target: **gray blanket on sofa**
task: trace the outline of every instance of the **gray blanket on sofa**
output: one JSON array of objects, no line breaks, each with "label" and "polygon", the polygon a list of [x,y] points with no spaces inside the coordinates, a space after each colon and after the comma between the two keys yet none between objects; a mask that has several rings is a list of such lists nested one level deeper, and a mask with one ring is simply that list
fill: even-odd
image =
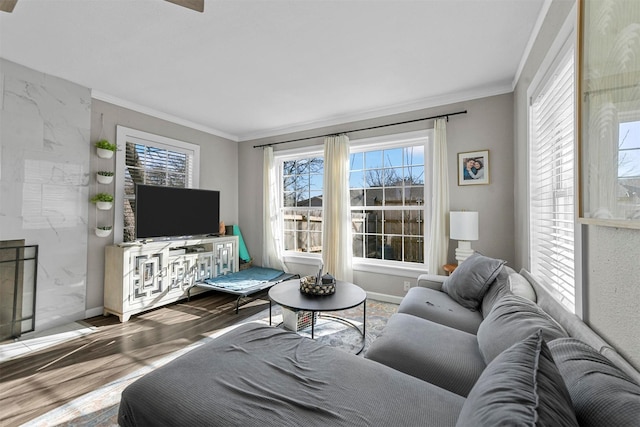
[{"label": "gray blanket on sofa", "polygon": [[320,425],[343,426],[395,426],[399,425],[454,426],[464,401],[462,397],[374,362],[315,342],[284,330],[250,323],[239,327],[161,367],[133,383],[123,391],[118,420],[121,426],[235,426],[311,426]]}]

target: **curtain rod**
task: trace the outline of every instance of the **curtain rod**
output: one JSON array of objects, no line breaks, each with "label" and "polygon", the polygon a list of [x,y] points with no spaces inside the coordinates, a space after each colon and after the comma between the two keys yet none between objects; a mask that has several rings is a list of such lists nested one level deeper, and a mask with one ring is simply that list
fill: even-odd
[{"label": "curtain rod", "polygon": [[308,137],[289,140],[278,142],[264,144],[258,145],[254,145],[253,148],[259,148],[276,145],[307,140],[312,139],[325,137],[368,130],[376,129],[386,127],[399,125],[434,119],[443,118],[448,118],[455,115],[466,114],[467,110],[452,113],[422,118],[399,122],[375,126],[357,129],[355,129],[337,133],[331,133],[327,134]]}]

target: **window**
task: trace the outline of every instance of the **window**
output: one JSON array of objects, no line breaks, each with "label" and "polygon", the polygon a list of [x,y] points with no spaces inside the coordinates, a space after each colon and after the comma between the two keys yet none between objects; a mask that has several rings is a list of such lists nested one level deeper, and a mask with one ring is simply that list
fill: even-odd
[{"label": "window", "polygon": [[117,145],[125,154],[118,156],[116,176],[118,180],[117,198],[124,202],[118,206],[122,213],[116,212],[116,218],[122,218],[122,223],[117,229],[122,228],[123,242],[135,240],[135,183],[186,188],[197,188],[199,172],[199,146],[192,144],[152,134],[118,126]]},{"label": "window", "polygon": [[425,170],[424,141],[420,144],[382,149],[376,148],[350,154],[350,183],[354,257],[373,258],[409,262],[424,263],[424,198]]},{"label": "window", "polygon": [[324,160],[320,155],[315,157],[306,157],[282,161],[283,191],[283,212],[284,250],[311,253],[320,253],[322,249],[322,203]]},{"label": "window", "polygon": [[[425,147],[433,131],[423,132],[390,136],[362,141],[351,141],[350,174],[351,207],[354,257],[416,263],[425,263],[425,210]],[[284,250],[291,252],[320,254],[322,250],[322,224],[324,159],[322,152],[318,152],[316,146],[316,151],[283,151],[274,153],[280,174],[282,186],[282,217]]]},{"label": "window", "polygon": [[619,124],[618,160],[617,177],[618,178],[617,195],[618,205],[622,211],[620,215],[624,218],[630,218],[637,219],[636,216],[640,214],[640,121],[624,121]]},{"label": "window", "polygon": [[530,245],[531,271],[541,282],[553,289],[558,300],[572,312],[575,312],[575,231],[574,136],[575,98],[574,77],[574,48],[569,45],[563,49],[547,74],[538,85],[530,106],[531,134],[529,151],[530,213]]},{"label": "window", "polygon": [[638,84],[640,72],[638,34],[630,29],[637,29],[640,13],[640,1],[584,1],[578,2],[581,46],[579,69],[580,130],[581,136],[579,156],[580,166],[580,197],[579,222],[583,224],[623,228],[640,229],[640,98],[638,92]]}]

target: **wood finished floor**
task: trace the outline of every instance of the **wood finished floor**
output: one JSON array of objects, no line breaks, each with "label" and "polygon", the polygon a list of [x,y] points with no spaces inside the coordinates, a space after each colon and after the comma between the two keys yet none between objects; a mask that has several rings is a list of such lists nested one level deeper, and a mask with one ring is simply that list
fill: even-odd
[{"label": "wood finished floor", "polygon": [[125,323],[120,323],[115,316],[99,316],[83,321],[97,328],[96,332],[0,364],[0,426],[18,426],[70,401],[137,370],[157,360],[204,338],[212,333],[245,319],[269,307],[267,300],[254,300],[241,307],[239,313],[235,315],[235,297],[217,292],[209,292],[192,298],[190,302],[183,301],[135,316]]}]

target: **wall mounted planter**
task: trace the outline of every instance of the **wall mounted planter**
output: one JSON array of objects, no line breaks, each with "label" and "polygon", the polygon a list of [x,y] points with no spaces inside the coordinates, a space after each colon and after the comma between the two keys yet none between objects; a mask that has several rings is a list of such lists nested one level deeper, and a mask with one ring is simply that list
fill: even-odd
[{"label": "wall mounted planter", "polygon": [[98,227],[96,228],[95,229],[95,233],[97,237],[106,237],[110,235],[112,230],[112,227],[107,227],[109,228],[103,227]]},{"label": "wall mounted planter", "polygon": [[110,176],[102,175],[98,173],[96,175],[97,182],[101,184],[111,184],[113,180],[113,175]]},{"label": "wall mounted planter", "polygon": [[113,203],[111,202],[107,202],[98,201],[96,204],[97,209],[102,210],[108,210],[112,209]]},{"label": "wall mounted planter", "polygon": [[113,157],[114,151],[100,148],[97,148],[97,153],[98,157],[106,159],[109,159]]}]

